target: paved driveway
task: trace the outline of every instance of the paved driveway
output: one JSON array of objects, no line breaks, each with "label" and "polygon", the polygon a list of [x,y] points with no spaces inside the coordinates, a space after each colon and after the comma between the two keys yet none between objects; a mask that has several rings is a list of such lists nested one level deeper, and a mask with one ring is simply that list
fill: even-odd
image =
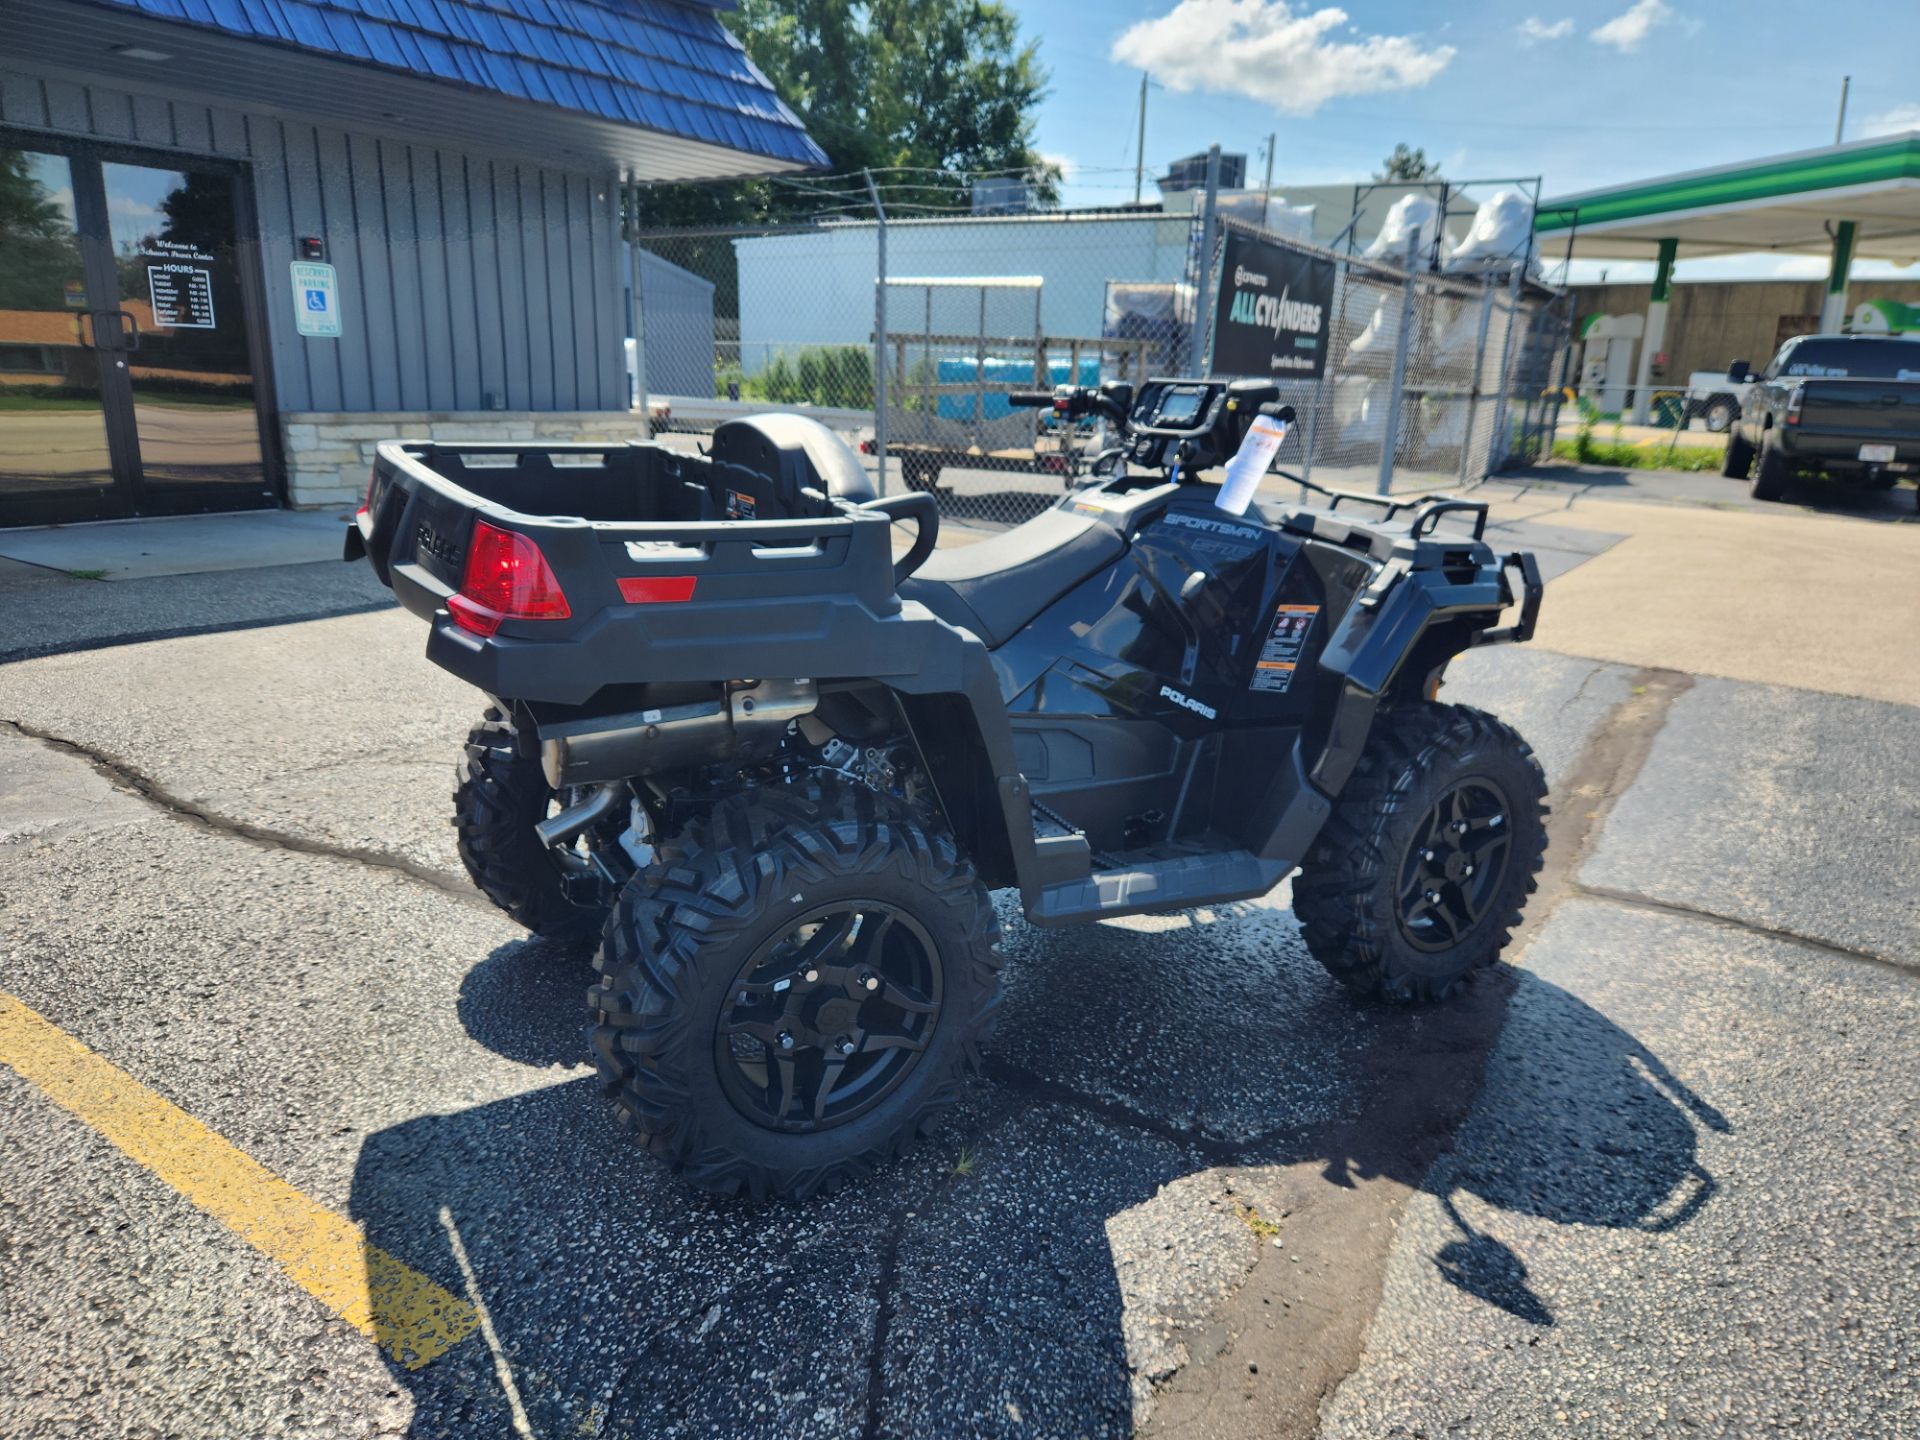
[{"label": "paved driveway", "polygon": [[[287,618],[350,608],[335,570],[294,566],[268,575],[277,623],[0,663],[0,1037],[0,1432],[10,1436],[1165,1435],[1912,1434],[1915,1397],[1916,991],[1920,712],[1859,683],[1790,687],[1672,665],[1660,651],[1614,659],[1533,648],[1477,652],[1456,665],[1445,697],[1500,710],[1535,741],[1555,785],[1553,859],[1511,967],[1432,1011],[1355,1009],[1301,948],[1284,887],[1260,903],[1039,933],[1008,908],[1008,1003],[992,1067],[948,1129],[878,1180],[805,1208],[719,1203],[691,1194],[622,1139],[584,1061],[584,957],[530,940],[467,891],[444,818],[460,738],[477,700],[424,663],[418,623],[392,610]],[[1633,552],[1655,522],[1597,510],[1565,538],[1568,626],[1641,584]],[[143,581],[177,613],[238,603],[220,578]],[[85,598],[66,580],[34,592],[51,615]]]}]

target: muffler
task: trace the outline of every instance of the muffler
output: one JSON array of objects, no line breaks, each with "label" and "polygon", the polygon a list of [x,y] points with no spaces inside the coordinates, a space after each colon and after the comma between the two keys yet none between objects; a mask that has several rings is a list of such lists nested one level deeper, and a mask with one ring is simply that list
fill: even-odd
[{"label": "muffler", "polygon": [[555,789],[620,780],[699,764],[764,758],[776,750],[789,724],[818,706],[817,686],[811,679],[754,681],[730,686],[715,699],[539,726],[542,768],[549,785]]}]

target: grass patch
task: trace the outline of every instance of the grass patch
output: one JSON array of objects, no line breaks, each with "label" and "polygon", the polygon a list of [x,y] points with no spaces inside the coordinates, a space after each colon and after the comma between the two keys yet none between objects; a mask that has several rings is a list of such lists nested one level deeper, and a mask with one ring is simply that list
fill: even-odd
[{"label": "grass patch", "polygon": [[68,578],[85,581],[103,581],[109,571],[103,569],[68,569],[63,572]]},{"label": "grass patch", "polygon": [[97,399],[49,395],[31,392],[21,393],[0,389],[0,413],[101,411],[101,402]]},{"label": "grass patch", "polygon": [[1639,443],[1622,440],[1598,440],[1584,430],[1573,439],[1556,440],[1552,448],[1553,457],[1593,466],[1623,469],[1649,469],[1691,472],[1718,472],[1724,459],[1720,448],[1683,445],[1668,446],[1665,442],[1654,441]]},{"label": "grass patch", "polygon": [[975,1167],[975,1156],[970,1148],[963,1146],[960,1151],[950,1170],[950,1176],[957,1178],[963,1178],[972,1174]]},{"label": "grass patch", "polygon": [[1250,1203],[1237,1207],[1240,1217],[1254,1235],[1264,1241],[1276,1238],[1282,1233],[1279,1223],[1261,1215],[1257,1208]]},{"label": "grass patch", "polygon": [[251,410],[255,406],[251,395],[236,396],[212,391],[199,391],[187,389],[156,389],[136,383],[133,388],[134,405],[161,408],[188,407]]},{"label": "grass patch", "polygon": [[[135,406],[250,410],[255,406],[251,386],[222,386],[183,381],[134,379],[132,390]],[[17,385],[0,387],[0,412],[57,413],[100,412],[103,402],[98,393],[73,386]]]}]

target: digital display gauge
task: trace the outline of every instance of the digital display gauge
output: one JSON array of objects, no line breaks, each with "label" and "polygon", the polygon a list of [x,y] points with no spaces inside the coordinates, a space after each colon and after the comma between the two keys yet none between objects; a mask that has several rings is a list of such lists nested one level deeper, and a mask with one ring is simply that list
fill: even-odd
[{"label": "digital display gauge", "polygon": [[1203,391],[1181,392],[1175,391],[1166,394],[1155,415],[1153,423],[1157,426],[1169,428],[1189,428],[1199,417],[1205,395]]}]

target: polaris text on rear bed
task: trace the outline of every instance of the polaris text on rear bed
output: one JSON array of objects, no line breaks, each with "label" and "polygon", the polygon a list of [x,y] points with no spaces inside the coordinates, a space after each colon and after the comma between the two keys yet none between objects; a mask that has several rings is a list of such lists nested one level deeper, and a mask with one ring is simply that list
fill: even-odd
[{"label": "polaris text on rear bed", "polygon": [[[1294,417],[1268,382],[1171,379],[1013,396],[1068,421],[1097,414],[1118,431],[1123,459],[1104,478],[1000,536],[936,554],[939,515],[929,493],[878,498],[857,456],[820,424],[789,414],[728,421],[703,457],[652,445],[384,443],[348,544],[429,628],[428,657],[489,696],[454,803],[461,853],[476,884],[514,919],[540,934],[596,941],[592,1057],[621,1116],[651,1151],[711,1191],[806,1195],[882,1165],[954,1104],[992,1029],[999,995],[1000,938],[989,887],[1017,887],[1027,918],[1043,927],[1252,899],[1290,875],[1306,946],[1357,997],[1391,1001],[1435,1000],[1502,952],[1544,857],[1544,778],[1525,741],[1490,714],[1435,701],[1444,666],[1469,646],[1530,638],[1542,593],[1531,555],[1497,556],[1484,541],[1485,505],[1447,498],[1394,501],[1322,489],[1311,506],[1252,502],[1252,489]],[[914,526],[911,548],[894,560],[894,525]]]}]

